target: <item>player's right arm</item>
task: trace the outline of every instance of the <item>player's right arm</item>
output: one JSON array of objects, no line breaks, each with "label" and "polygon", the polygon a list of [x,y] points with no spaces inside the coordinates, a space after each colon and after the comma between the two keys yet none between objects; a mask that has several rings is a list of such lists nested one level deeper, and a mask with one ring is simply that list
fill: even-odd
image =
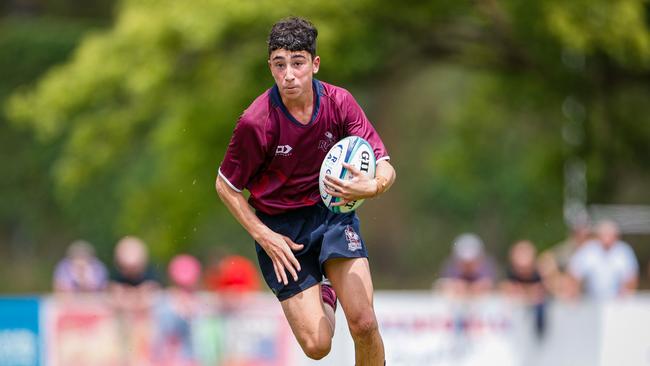
[{"label": "player's right arm", "polygon": [[289,238],[273,231],[260,220],[254,213],[242,193],[237,191],[230,187],[226,181],[219,175],[216,181],[216,189],[219,196],[231,213],[236,219],[247,231],[251,236],[265,251],[272,261],[278,282],[288,284],[287,270],[296,282],[298,278],[297,273],[301,269],[298,261],[292,252],[302,249],[304,245],[295,243]]}]

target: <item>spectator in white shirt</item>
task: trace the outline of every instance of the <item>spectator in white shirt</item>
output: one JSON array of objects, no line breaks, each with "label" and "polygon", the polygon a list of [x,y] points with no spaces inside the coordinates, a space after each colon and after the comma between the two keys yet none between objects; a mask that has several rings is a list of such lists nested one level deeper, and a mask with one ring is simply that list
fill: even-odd
[{"label": "spectator in white shirt", "polygon": [[605,300],[623,296],[634,292],[637,288],[639,268],[636,256],[630,245],[620,240],[618,225],[612,221],[601,221],[596,228],[597,238],[588,242],[577,251],[570,261],[569,266],[569,272],[587,297],[598,300]]}]

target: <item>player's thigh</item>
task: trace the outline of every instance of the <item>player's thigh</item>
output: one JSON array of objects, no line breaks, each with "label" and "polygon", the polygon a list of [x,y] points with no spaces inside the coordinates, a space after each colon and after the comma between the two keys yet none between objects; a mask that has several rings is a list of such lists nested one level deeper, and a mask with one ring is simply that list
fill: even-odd
[{"label": "player's thigh", "polygon": [[329,321],[326,316],[322,302],[320,284],[307,288],[307,289],[285,300],[281,301],[282,308],[293,332],[297,340],[305,351],[329,350],[333,334],[333,330]]},{"label": "player's thigh", "polygon": [[336,292],[349,324],[351,332],[355,335],[355,333],[363,334],[374,330],[377,326],[373,306],[373,287],[368,260],[367,258],[333,258],[325,262],[325,271]]}]

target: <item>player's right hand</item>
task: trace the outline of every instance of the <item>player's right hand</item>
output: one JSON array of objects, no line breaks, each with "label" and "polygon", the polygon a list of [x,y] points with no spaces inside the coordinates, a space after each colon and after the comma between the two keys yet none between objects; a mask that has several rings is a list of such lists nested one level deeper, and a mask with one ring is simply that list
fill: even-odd
[{"label": "player's right hand", "polygon": [[287,270],[296,282],[298,279],[297,272],[301,270],[300,264],[296,258],[292,251],[298,251],[304,248],[304,244],[298,244],[294,242],[289,238],[274,232],[272,234],[267,236],[262,240],[258,241],[272,261],[278,282],[280,282],[286,285],[288,284]]}]

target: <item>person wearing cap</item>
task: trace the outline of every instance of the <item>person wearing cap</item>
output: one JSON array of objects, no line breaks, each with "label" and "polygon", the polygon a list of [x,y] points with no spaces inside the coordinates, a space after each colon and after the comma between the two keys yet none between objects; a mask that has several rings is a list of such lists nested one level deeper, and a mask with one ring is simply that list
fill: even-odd
[{"label": "person wearing cap", "polygon": [[53,278],[53,287],[55,292],[63,293],[96,292],[106,290],[108,283],[108,273],[105,265],[95,256],[95,252],[93,246],[85,240],[76,240],[67,247],[66,255],[56,266]]},{"label": "person wearing cap", "polygon": [[452,255],[445,263],[439,279],[435,282],[434,287],[446,294],[461,297],[482,295],[492,290],[496,277],[496,271],[494,263],[490,257],[486,255],[483,242],[478,235],[471,233],[466,233],[457,237],[454,241],[452,249]]}]

